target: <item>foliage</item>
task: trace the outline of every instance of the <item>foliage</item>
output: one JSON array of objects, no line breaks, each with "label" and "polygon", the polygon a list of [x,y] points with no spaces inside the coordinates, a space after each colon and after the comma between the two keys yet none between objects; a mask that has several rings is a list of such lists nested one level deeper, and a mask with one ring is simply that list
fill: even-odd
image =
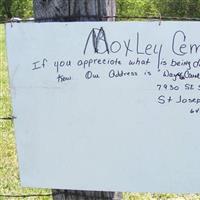
[{"label": "foliage", "polygon": [[32,16],[32,1],[28,0],[16,0],[14,1],[13,1],[11,9],[11,11],[13,14],[13,16],[17,17],[26,18]]},{"label": "foliage", "polygon": [[8,19],[14,17],[27,18],[32,16],[32,0],[0,0],[0,18],[3,19]]},{"label": "foliage", "polygon": [[[117,2],[117,15],[122,16],[140,16],[145,17],[152,16],[157,17],[161,15],[161,16],[172,17],[200,17],[200,0],[116,0]],[[7,19],[13,17],[27,18],[32,16],[33,14],[32,4],[32,0],[0,0],[0,19]]]},{"label": "foliage", "polygon": [[123,16],[149,16],[151,15],[156,16],[158,14],[157,9],[155,5],[152,0],[117,0],[117,11],[118,15]]},{"label": "foliage", "polygon": [[200,0],[164,0],[165,1],[158,0],[160,1],[154,1],[155,5],[162,15],[162,16],[179,17],[200,17]]},{"label": "foliage", "polygon": [[122,16],[140,16],[145,17],[154,16],[156,17],[162,15],[160,16],[173,17],[191,17],[189,18],[196,17],[200,17],[200,0],[117,0],[117,10],[119,15]]}]

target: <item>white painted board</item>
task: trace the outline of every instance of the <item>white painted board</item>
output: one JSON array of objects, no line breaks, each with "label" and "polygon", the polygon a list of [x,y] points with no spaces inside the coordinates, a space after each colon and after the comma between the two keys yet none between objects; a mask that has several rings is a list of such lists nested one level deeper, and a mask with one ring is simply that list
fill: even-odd
[{"label": "white painted board", "polygon": [[200,22],[161,22],[160,26],[158,22],[102,22],[78,23],[19,23],[7,24],[7,47],[12,98],[17,146],[20,169],[21,182],[23,186],[46,188],[89,190],[151,192],[200,192],[200,134],[199,130],[200,118]]}]

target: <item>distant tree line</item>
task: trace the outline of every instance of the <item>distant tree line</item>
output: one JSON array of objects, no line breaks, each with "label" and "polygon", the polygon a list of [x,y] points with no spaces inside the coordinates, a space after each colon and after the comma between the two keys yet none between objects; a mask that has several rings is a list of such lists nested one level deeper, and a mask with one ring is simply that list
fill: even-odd
[{"label": "distant tree line", "polygon": [[[116,0],[117,2],[117,12],[118,16],[138,16],[147,17],[152,16],[156,17],[160,16],[167,17],[200,17],[200,0]],[[9,19],[13,17],[27,18],[33,16],[32,1],[33,0],[0,0],[0,18],[3,19]]]},{"label": "distant tree line", "polygon": [[117,10],[118,8],[118,13],[119,15],[128,16],[126,15],[133,16],[141,16],[145,17],[151,16],[176,17],[181,17],[196,18],[200,18],[200,0],[117,0],[118,5]]}]

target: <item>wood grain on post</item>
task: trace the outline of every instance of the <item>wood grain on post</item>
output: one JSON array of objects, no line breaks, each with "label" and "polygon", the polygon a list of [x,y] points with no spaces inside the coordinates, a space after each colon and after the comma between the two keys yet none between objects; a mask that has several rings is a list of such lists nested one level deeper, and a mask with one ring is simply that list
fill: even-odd
[{"label": "wood grain on post", "polygon": [[[33,0],[34,10],[35,19],[39,21],[112,21],[116,20],[111,16],[115,16],[116,10],[116,5],[115,0]],[[106,17],[109,16],[108,18]]]},{"label": "wood grain on post", "polygon": [[[50,21],[48,22],[55,21],[113,21],[116,19],[113,17],[116,13],[116,4],[115,0],[33,0],[34,10],[34,16],[36,21]],[[108,192],[83,191],[65,190],[53,190],[53,196],[54,200],[112,200],[118,200],[122,199],[122,193]]]}]

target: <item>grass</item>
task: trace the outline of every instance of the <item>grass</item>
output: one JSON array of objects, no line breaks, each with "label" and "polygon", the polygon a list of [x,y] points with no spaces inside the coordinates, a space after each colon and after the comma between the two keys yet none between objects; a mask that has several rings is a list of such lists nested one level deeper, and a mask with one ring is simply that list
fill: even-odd
[{"label": "grass", "polygon": [[[20,197],[14,198],[8,197],[10,198],[2,197],[1,195],[23,195],[38,194],[38,195],[51,193],[51,190],[30,189],[26,188],[22,188],[20,185],[19,174],[16,152],[14,132],[13,127],[13,123],[10,121],[0,120],[0,196],[0,200],[7,199],[12,199],[45,200],[49,200],[53,198],[49,197],[28,197],[24,198]],[[4,25],[0,25],[0,118],[5,117],[12,116],[11,102],[10,93],[9,89],[7,64],[6,59],[5,36],[5,32]],[[196,194],[179,195],[173,194],[154,194],[146,193],[142,194],[138,193],[123,193],[123,200],[167,200],[165,199],[172,200],[200,200],[200,195]]]}]

